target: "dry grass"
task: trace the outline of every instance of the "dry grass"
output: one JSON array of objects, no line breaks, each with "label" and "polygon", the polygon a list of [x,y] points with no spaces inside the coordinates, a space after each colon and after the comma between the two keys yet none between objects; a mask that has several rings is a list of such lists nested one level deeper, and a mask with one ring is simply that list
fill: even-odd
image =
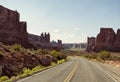
[{"label": "dry grass", "polygon": [[120,57],[120,52],[111,52],[111,56],[116,56]]}]

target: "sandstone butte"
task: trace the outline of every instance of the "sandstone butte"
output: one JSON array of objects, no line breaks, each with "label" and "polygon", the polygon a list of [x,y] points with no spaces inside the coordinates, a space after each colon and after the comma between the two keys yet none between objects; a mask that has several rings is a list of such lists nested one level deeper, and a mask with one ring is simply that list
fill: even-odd
[{"label": "sandstone butte", "polygon": [[58,48],[58,49],[62,48],[62,41],[60,40],[58,40],[58,43],[54,42],[55,43],[50,42],[50,34],[48,33],[43,33],[39,36],[37,35],[29,34],[27,31],[27,23],[19,20],[20,16],[18,12],[16,11],[11,10],[0,5],[0,77],[3,76],[9,76],[7,77],[15,76],[22,72],[23,69],[26,68],[32,69],[33,68],[38,65],[48,66],[51,65],[51,62],[57,62],[57,60],[52,56],[48,54],[44,53],[30,53],[30,49],[26,49],[21,51],[18,51],[11,48],[14,46],[7,46],[3,44],[12,45],[16,43],[20,44],[25,47],[31,48],[40,48],[38,47],[45,48]]},{"label": "sandstone butte", "polygon": [[50,42],[50,36],[49,32],[47,35],[47,33],[43,34],[43,33],[39,36],[40,35],[29,34],[27,31],[27,23],[24,21],[20,21],[20,15],[17,11],[17,10],[15,11],[11,10],[0,5],[0,42],[3,42],[5,44],[9,44],[9,45],[17,43],[22,45],[23,46],[27,48],[45,48],[52,49],[56,48],[54,49],[58,49],[62,48],[62,41],[60,40],[57,41],[59,42],[53,42],[55,43]]},{"label": "sandstone butte", "polygon": [[0,41],[7,44],[19,43],[23,44],[28,42],[27,33],[27,26],[26,22],[23,22],[19,21],[20,16],[19,18],[19,13],[17,11],[13,11],[6,8],[2,6],[0,6]]},{"label": "sandstone butte", "polygon": [[87,45],[87,49],[85,50],[90,51],[94,51],[98,52],[102,50],[112,51],[119,52],[120,52],[120,29],[117,30],[117,32],[116,34],[112,28],[100,28],[100,32],[95,39],[95,37],[88,37]]}]

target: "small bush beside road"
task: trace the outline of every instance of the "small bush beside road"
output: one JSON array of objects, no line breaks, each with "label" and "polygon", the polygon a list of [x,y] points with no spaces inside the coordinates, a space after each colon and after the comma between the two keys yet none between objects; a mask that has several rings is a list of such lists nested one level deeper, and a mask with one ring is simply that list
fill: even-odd
[{"label": "small bush beside road", "polygon": [[82,55],[84,57],[88,59],[95,59],[99,61],[113,60],[119,60],[120,62],[120,57],[119,56],[115,56],[111,55],[112,54],[108,51],[101,51],[98,53],[86,53]]},{"label": "small bush beside road", "polygon": [[106,51],[101,51],[98,55],[98,59],[105,60],[109,60],[111,57],[110,52]]}]

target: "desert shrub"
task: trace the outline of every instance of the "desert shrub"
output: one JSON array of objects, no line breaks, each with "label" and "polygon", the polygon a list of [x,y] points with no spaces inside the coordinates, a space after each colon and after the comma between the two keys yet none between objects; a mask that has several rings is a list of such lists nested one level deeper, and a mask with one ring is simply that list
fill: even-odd
[{"label": "desert shrub", "polygon": [[83,57],[88,58],[89,58],[89,54],[84,54]]},{"label": "desert shrub", "polygon": [[64,54],[62,55],[63,59],[67,60],[67,56],[68,55]]},{"label": "desert shrub", "polygon": [[110,52],[106,51],[101,51],[98,55],[98,59],[107,60],[105,59],[110,59],[111,57]]},{"label": "desert shrub", "polygon": [[31,70],[28,68],[23,68],[23,76],[26,76],[31,74]]},{"label": "desert shrub", "polygon": [[1,82],[5,81],[9,79],[8,76],[3,76],[1,77],[0,78],[0,82]]},{"label": "desert shrub", "polygon": [[28,54],[33,55],[35,54],[35,50],[33,49],[27,49],[24,51]]},{"label": "desert shrub", "polygon": [[53,50],[49,53],[52,55],[56,54],[57,51],[55,50]]},{"label": "desert shrub", "polygon": [[32,55],[36,54],[34,53],[32,53],[34,52],[28,50],[26,53]]},{"label": "desert shrub", "polygon": [[31,70],[34,72],[38,71],[43,67],[39,65],[35,67]]},{"label": "desert shrub", "polygon": [[38,71],[44,67],[40,65],[39,65],[37,66],[36,66],[30,70],[30,69],[25,67],[24,69],[23,67],[23,76],[31,75],[32,74]]},{"label": "desert shrub", "polygon": [[60,64],[66,61],[65,59],[61,59],[63,60],[60,60],[56,63]]},{"label": "desert shrub", "polygon": [[66,55],[61,53],[62,52],[56,52],[56,54],[55,55],[58,60],[66,59],[67,56]]},{"label": "desert shrub", "polygon": [[118,56],[112,56],[111,59],[116,61],[120,61],[120,57]]},{"label": "desert shrub", "polygon": [[46,49],[42,49],[40,53],[45,55],[46,54],[50,53],[48,52],[50,51]]},{"label": "desert shrub", "polygon": [[54,57],[58,59],[59,60],[63,59],[62,58],[62,54],[60,52],[56,52],[54,55]]},{"label": "desert shrub", "polygon": [[1,50],[0,53],[0,58],[2,58],[4,54]]},{"label": "desert shrub", "polygon": [[91,59],[96,59],[98,55],[96,54],[90,54],[89,57]]},{"label": "desert shrub", "polygon": [[16,44],[12,46],[10,50],[13,51],[11,50],[16,51],[23,51],[24,49],[21,45],[17,44]]},{"label": "desert shrub", "polygon": [[55,50],[53,50],[48,53],[53,56],[55,58],[57,58],[57,53],[56,55],[57,51]]},{"label": "desert shrub", "polygon": [[6,82],[16,82],[13,80],[17,79],[16,76],[12,76],[12,77],[5,81]]},{"label": "desert shrub", "polygon": [[97,56],[99,55],[92,53],[94,54],[90,54],[86,53],[88,54],[83,54],[82,56],[89,59],[97,59]]},{"label": "desert shrub", "polygon": [[39,49],[34,53],[39,54],[46,53],[41,49]]},{"label": "desert shrub", "polygon": [[68,58],[67,57],[64,53],[56,51],[57,50],[53,50],[50,52],[50,56],[51,55],[58,60],[64,59]]}]

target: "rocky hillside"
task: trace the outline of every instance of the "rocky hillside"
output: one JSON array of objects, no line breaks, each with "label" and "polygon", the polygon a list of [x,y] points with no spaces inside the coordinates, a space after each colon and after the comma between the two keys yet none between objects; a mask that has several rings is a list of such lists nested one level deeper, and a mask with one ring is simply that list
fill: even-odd
[{"label": "rocky hillside", "polygon": [[6,46],[1,43],[0,44],[0,76],[9,76],[9,77],[17,75],[20,73],[22,73],[23,68],[29,68],[31,69],[38,65],[48,66],[51,65],[52,62],[57,62],[57,60],[62,59],[67,57],[62,55],[60,57],[58,53],[55,57],[55,55],[52,51],[42,50],[38,49],[40,50],[26,49],[24,48],[17,44],[16,44],[13,46]]},{"label": "rocky hillside", "polygon": [[[39,36],[32,34],[28,34],[27,29],[27,23],[22,21],[20,21],[20,16],[16,9],[15,11],[9,9],[5,7],[0,5],[0,77],[5,76],[9,77],[16,76],[24,72],[24,68],[29,69],[33,69],[34,67],[41,66],[50,66],[52,62],[58,63],[57,62],[57,61],[62,59],[66,59],[66,55],[57,51],[55,51],[58,50],[60,50],[62,47],[62,41],[60,40],[58,40],[57,44],[56,42],[57,46],[53,45],[54,44],[50,42],[50,34],[42,34]],[[55,50],[52,50],[55,48],[57,49]],[[22,47],[23,46],[25,47]],[[0,81],[1,82],[1,79]]]}]

